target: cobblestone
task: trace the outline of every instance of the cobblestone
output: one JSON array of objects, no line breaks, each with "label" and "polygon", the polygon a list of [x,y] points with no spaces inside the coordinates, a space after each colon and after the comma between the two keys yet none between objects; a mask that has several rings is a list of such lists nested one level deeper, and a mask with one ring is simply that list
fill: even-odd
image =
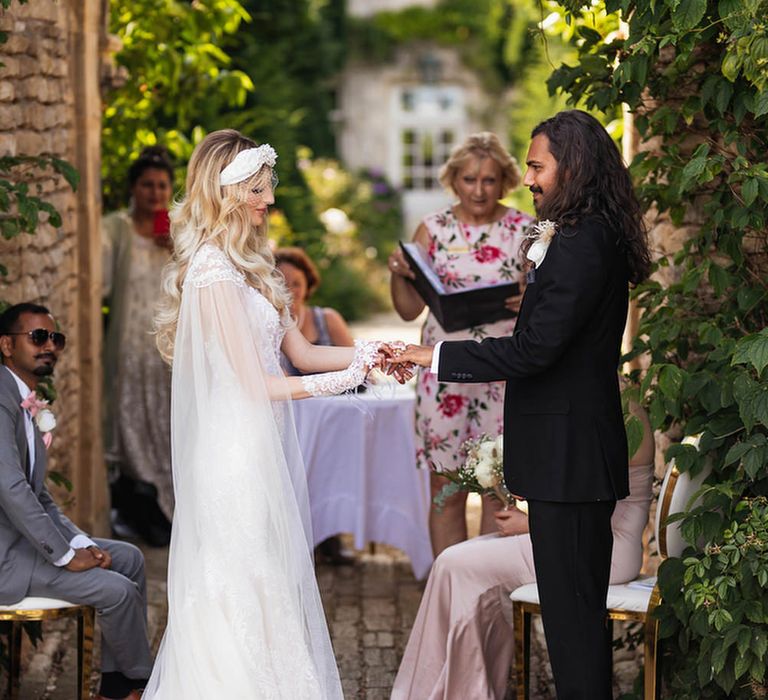
[{"label": "cobblestone", "polygon": [[[388,698],[401,656],[419,605],[423,584],[414,580],[409,566],[400,552],[384,545],[377,545],[374,553],[358,551],[356,566],[336,568],[322,565],[318,568],[318,576],[346,700],[375,700]],[[23,676],[21,697],[25,700],[71,700],[75,695],[75,625],[67,622],[54,622],[45,627],[43,640],[34,651],[27,649],[28,665]],[[167,550],[145,549],[149,585],[148,600],[149,631],[154,650],[159,644],[166,621],[166,596],[165,573]],[[554,700],[551,673],[546,657],[540,618],[534,617],[531,647],[531,700]],[[615,695],[629,691],[641,665],[637,653],[623,649],[615,654]],[[92,685],[95,690],[99,675],[94,671]],[[98,632],[95,663],[98,669]],[[617,634],[623,634],[623,628],[616,624]]]}]

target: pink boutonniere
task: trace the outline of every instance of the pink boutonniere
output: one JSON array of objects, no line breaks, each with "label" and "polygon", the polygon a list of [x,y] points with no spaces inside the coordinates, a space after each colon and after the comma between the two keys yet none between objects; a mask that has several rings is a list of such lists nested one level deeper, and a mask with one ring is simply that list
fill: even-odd
[{"label": "pink boutonniere", "polygon": [[50,448],[52,441],[52,432],[56,425],[56,418],[52,411],[48,408],[49,404],[47,400],[38,398],[36,392],[32,391],[21,403],[21,408],[28,410],[36,425],[41,434],[46,449]]}]

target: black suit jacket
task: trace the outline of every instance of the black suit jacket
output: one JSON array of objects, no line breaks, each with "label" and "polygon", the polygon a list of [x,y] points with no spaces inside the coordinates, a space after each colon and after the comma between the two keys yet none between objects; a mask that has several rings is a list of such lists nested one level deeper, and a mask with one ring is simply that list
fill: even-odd
[{"label": "black suit jacket", "polygon": [[479,382],[506,380],[504,446],[505,479],[510,491],[525,498],[548,501],[579,502],[624,498],[628,493],[628,453],[617,375],[621,342],[628,306],[628,274],[625,254],[619,246],[617,233],[596,220],[590,219],[555,234],[546,256],[526,289],[515,331],[511,337],[486,339],[480,343],[472,341],[445,342],[441,347],[438,377],[440,381]]}]

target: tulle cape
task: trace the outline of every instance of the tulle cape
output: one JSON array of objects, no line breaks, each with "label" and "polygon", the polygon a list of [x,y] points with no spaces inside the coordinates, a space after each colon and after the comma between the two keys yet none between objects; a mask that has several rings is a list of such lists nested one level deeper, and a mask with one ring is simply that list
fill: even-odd
[{"label": "tulle cape", "polygon": [[342,692],[314,573],[306,477],[298,446],[288,390],[277,359],[283,324],[274,308],[233,269],[217,250],[198,253],[184,283],[174,354],[172,390],[172,461],[176,503],[169,557],[167,626],[144,700],[178,700],[182,698],[341,699]]}]

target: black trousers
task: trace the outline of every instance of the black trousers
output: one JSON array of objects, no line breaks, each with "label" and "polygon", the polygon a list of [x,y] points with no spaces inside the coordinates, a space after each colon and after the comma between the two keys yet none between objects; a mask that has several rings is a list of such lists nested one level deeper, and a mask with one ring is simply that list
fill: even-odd
[{"label": "black trousers", "polygon": [[529,525],[545,635],[557,693],[558,700],[612,700],[611,642],[606,615],[606,600],[609,581],[613,541],[611,522],[615,501],[568,503],[529,501]]}]

